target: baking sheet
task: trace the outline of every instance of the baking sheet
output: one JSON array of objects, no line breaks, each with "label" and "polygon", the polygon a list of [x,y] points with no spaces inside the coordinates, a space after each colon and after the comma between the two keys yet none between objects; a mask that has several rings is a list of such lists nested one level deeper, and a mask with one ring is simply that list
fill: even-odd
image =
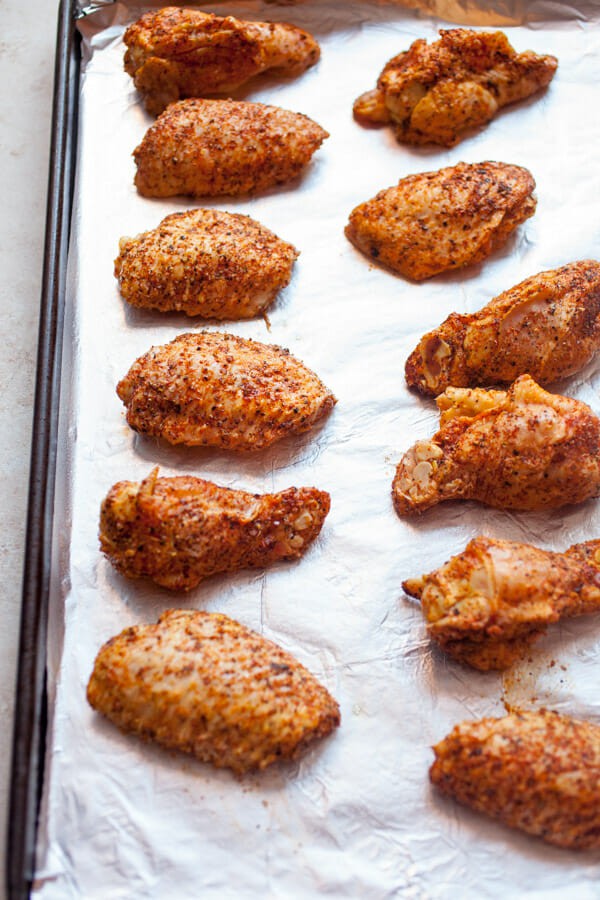
[{"label": "baking sheet", "polygon": [[[543,3],[428,4],[418,11],[387,4],[307,2],[293,7],[243,1],[202,8],[257,19],[291,20],[315,33],[322,46],[322,62],[296,81],[262,80],[235,95],[307,113],[332,133],[300,182],[253,199],[204,201],[143,199],[134,190],[132,152],[150,123],[122,66],[121,30],[149,6],[114,4],[82,20],[87,53],[81,85],[79,158],[67,314],[49,650],[50,719],[45,786],[39,829],[35,898],[362,897],[500,896],[519,885],[520,895],[545,897],[571,890],[581,898],[598,896],[599,858],[558,851],[508,830],[436,796],[427,784],[432,745],[459,720],[503,713],[502,697],[524,705],[545,706],[600,722],[596,669],[600,656],[600,623],[590,618],[555,628],[527,662],[508,675],[470,673],[429,647],[418,607],[401,592],[401,580],[441,564],[478,532],[558,549],[600,534],[599,503],[543,514],[512,514],[469,504],[446,504],[415,521],[401,521],[392,510],[390,488],[395,466],[406,447],[437,429],[434,405],[409,393],[403,381],[403,363],[420,336],[453,311],[474,311],[501,291],[536,272],[585,257],[600,258],[597,218],[600,178],[594,156],[600,134],[596,84],[600,75],[599,6]],[[155,620],[164,609],[175,606],[224,612],[278,642],[312,670],[340,701],[342,727],[297,764],[242,779],[126,737],[86,707],[85,688],[99,645],[129,625]],[[118,577],[97,550],[98,508],[114,481],[141,478],[157,463],[163,475],[189,473],[255,492],[311,483],[332,493],[332,509],[319,539],[302,560],[267,570],[215,577],[184,597]],[[113,388],[135,358],[150,347],[197,328],[226,331],[285,346],[311,366],[338,396],[338,406],[320,429],[253,456],[167,446],[131,433]],[[450,21],[477,22],[528,22],[506,30],[514,47],[558,55],[559,72],[547,92],[499,115],[488,127],[450,150],[400,147],[389,130],[362,130],[351,118],[353,98],[373,86],[384,62],[419,36],[431,39]],[[416,286],[372,266],[344,239],[343,228],[352,207],[412,172],[492,158],[529,167],[537,180],[538,210],[501,252],[480,266]],[[251,215],[302,250],[292,281],[264,320],[218,325],[124,308],[111,271],[120,236],[155,227],[167,213],[203,205]],[[594,363],[556,389],[584,400],[600,413],[598,365]]]}]

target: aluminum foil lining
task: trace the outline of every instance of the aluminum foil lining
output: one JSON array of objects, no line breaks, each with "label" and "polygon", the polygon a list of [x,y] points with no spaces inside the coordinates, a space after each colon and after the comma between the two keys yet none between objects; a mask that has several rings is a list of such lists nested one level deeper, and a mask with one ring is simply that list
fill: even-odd
[{"label": "aluminum foil lining", "polygon": [[[256,197],[203,202],[143,199],[134,190],[132,152],[151,123],[122,65],[124,26],[149,7],[106,3],[80,21],[84,42],[76,203],[73,220],[61,409],[62,416],[49,639],[50,720],[33,898],[39,900],[150,898],[474,897],[598,897],[598,856],[560,851],[511,831],[437,796],[427,782],[432,746],[460,720],[504,713],[503,701],[553,709],[599,722],[600,621],[590,617],[553,628],[528,659],[506,676],[471,672],[446,659],[428,643],[418,606],[403,594],[400,581],[438,566],[480,532],[557,549],[600,535],[600,502],[544,514],[513,514],[466,503],[444,504],[416,521],[399,520],[389,494],[395,465],[408,445],[436,430],[435,407],[406,390],[403,362],[422,334],[454,311],[474,311],[500,292],[537,272],[583,258],[600,258],[598,147],[600,143],[600,10],[597,3],[413,1],[407,4],[311,2],[284,6],[247,0],[202,8],[243,17],[291,21],[315,33],[323,49],[319,65],[294,81],[259,80],[235,95],[307,113],[332,134],[298,183]],[[224,612],[278,642],[316,674],[342,704],[342,727],[298,763],[242,779],[125,736],[87,706],[84,690],[100,644],[129,625],[155,620],[164,609],[175,606]],[[157,463],[163,475],[190,473],[256,492],[313,484],[332,493],[332,508],[320,538],[301,561],[212,579],[184,598],[116,575],[97,547],[99,502],[115,481],[143,478]],[[114,388],[135,357],[187,330],[222,330],[286,346],[319,374],[338,396],[338,407],[320,429],[255,455],[167,447],[131,432]],[[120,298],[112,271],[120,237],[155,227],[167,213],[201,205],[250,214],[302,250],[292,281],[263,320],[221,325],[128,309]],[[355,205],[411,173],[488,158],[528,166],[537,180],[538,209],[502,250],[480,266],[415,285],[371,265],[343,237],[348,214]],[[384,62],[419,37],[434,39],[439,28],[458,22],[482,27],[502,24],[515,48],[557,55],[559,70],[548,91],[499,114],[490,125],[451,149],[400,147],[389,130],[362,129],[352,120],[352,100],[373,86]],[[598,360],[556,389],[600,409]]]}]

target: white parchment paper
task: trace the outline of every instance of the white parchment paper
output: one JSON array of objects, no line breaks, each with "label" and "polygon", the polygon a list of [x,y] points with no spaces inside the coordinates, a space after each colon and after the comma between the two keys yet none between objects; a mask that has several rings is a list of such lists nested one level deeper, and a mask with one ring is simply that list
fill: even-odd
[{"label": "white parchment paper", "polygon": [[[291,21],[314,32],[323,50],[319,65],[294,81],[259,80],[236,95],[309,114],[332,134],[299,182],[254,198],[207,201],[143,199],[134,191],[132,152],[151,123],[122,67],[122,30],[147,7],[109,5],[82,20],[86,57],[81,83],[79,160],[70,270],[49,652],[50,723],[34,897],[38,900],[133,898],[301,898],[600,897],[599,857],[555,850],[442,799],[428,785],[431,746],[461,720],[503,713],[503,697],[526,706],[546,706],[599,722],[600,620],[590,617],[553,629],[532,656],[508,675],[474,673],[447,660],[428,644],[418,606],[403,595],[401,580],[438,566],[478,533],[526,541],[556,550],[600,534],[600,502],[541,515],[492,511],[471,503],[444,504],[417,520],[401,521],[392,510],[390,490],[395,464],[411,443],[436,431],[435,406],[406,390],[403,363],[421,336],[453,311],[475,311],[498,293],[539,271],[582,258],[600,258],[600,101],[600,4],[430,2],[415,10],[390,4],[311,2],[286,7],[251,0],[202,8],[249,18]],[[169,606],[223,611],[278,642],[315,673],[338,699],[343,713],[340,730],[295,764],[243,779],[127,737],[87,707],[84,690],[101,643],[131,624],[154,621]],[[269,569],[213,578],[185,597],[119,577],[97,549],[99,504],[114,481],[142,478],[158,463],[162,474],[192,473],[254,492],[311,484],[331,492],[333,506],[320,537],[302,560]],[[317,431],[253,455],[167,446],[130,431],[114,386],[137,356],[183,332],[200,328],[222,330],[285,346],[317,372],[339,398],[335,411]],[[112,269],[119,237],[155,227],[170,212],[204,205],[251,215],[302,250],[291,282],[264,320],[220,325],[128,309],[119,296]],[[527,166],[537,179],[538,209],[501,252],[477,267],[415,285],[371,265],[345,239],[343,230],[352,207],[408,174],[487,158]],[[361,129],[352,119],[352,101],[374,84],[384,62],[419,37],[433,38],[449,21],[488,26],[502,23],[516,49],[552,53],[560,59],[558,73],[546,92],[501,113],[490,125],[450,150],[398,146],[390,130]],[[556,389],[579,398],[600,413],[599,360]]]}]

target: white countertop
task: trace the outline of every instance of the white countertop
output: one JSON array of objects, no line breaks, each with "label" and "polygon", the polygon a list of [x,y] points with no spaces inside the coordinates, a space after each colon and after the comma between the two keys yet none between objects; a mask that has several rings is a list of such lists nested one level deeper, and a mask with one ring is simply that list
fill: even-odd
[{"label": "white countertop", "polygon": [[[0,9],[1,37],[0,46],[0,192],[3,207],[0,222],[0,307],[2,311],[3,337],[0,356],[0,479],[2,502],[0,545],[0,600],[1,604],[0,653],[0,713],[3,723],[0,736],[0,858],[4,869],[11,757],[13,704],[17,659],[33,401],[40,289],[42,270],[50,125],[53,89],[54,54],[58,3],[47,0],[3,0]],[[5,896],[4,874],[0,883],[0,898]]]}]

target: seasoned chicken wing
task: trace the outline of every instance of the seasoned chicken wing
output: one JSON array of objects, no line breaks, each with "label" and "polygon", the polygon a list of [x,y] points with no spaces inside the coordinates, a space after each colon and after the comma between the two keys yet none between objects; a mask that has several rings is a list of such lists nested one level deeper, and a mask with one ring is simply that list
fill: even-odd
[{"label": "seasoned chicken wing", "polygon": [[336,399],[315,374],[283,348],[223,333],[191,333],[181,335],[168,344],[152,348],[135,362],[117,387],[117,393],[127,408],[127,421],[135,431],[161,437],[173,444],[213,446],[236,450],[259,450],[288,435],[304,433],[333,409]]},{"label": "seasoned chicken wing", "polygon": [[529,170],[517,166],[488,161],[477,164],[461,163],[438,171],[416,174],[401,179],[397,186],[384,190],[352,211],[346,230],[347,238],[369,258],[410,279],[421,281],[443,272],[480,262],[504,244],[517,226],[535,213],[536,200],[531,196],[536,184]]},{"label": "seasoned chicken wing", "polygon": [[405,368],[407,384],[424,394],[435,396],[449,387],[474,387],[497,383],[509,384],[521,374],[530,374],[536,381],[549,382],[571,375],[583,367],[600,347],[600,262],[585,260],[534,275],[495,298],[478,312],[466,315],[453,313],[437,328],[425,335],[408,359]]},{"label": "seasoned chicken wing", "polygon": [[161,586],[174,590],[191,590],[205,578],[215,573],[267,566],[278,561],[299,558],[318,535],[330,507],[330,495],[315,488],[290,488],[279,493],[262,495],[226,488],[194,476],[160,477],[156,468],[140,483],[125,481],[114,484],[101,505],[100,540],[102,550],[120,573],[128,577],[149,577]]},{"label": "seasoned chicken wing", "polygon": [[115,271],[123,298],[133,306],[164,311],[181,311],[190,316],[235,320],[253,317],[263,312],[290,280],[292,267],[299,253],[292,245],[283,241],[262,225],[247,216],[208,209],[199,209],[168,215],[157,228],[132,238],[121,238],[120,253],[115,262]]},{"label": "seasoned chicken wing", "polygon": [[139,193],[148,197],[169,197],[181,194],[196,197],[207,196],[242,195],[259,191],[283,184],[297,177],[329,134],[307,116],[273,106],[229,100],[188,99],[171,104],[148,130],[133,155],[137,166],[135,184]]},{"label": "seasoned chicken wing", "polygon": [[440,502],[453,499],[476,500],[493,507],[521,510],[537,510],[555,508],[600,496],[600,421],[584,402],[545,392],[527,374],[517,379],[507,392],[450,388],[436,400],[441,412],[441,429],[429,440],[418,441],[404,456],[397,467],[392,490],[394,504],[399,515],[420,513]]},{"label": "seasoned chicken wing", "polygon": [[563,553],[551,552],[526,544],[480,536],[470,541],[465,550],[431,573],[405,581],[402,586],[408,594],[420,599],[429,635],[446,652],[456,659],[482,671],[507,668],[522,656],[549,625],[562,618],[600,611],[600,539],[575,545]]},{"label": "seasoned chicken wing", "polygon": [[458,724],[447,737],[434,747],[435,760],[430,770],[430,779],[440,790],[468,807],[560,847],[582,850],[600,848],[600,726],[543,710],[538,712],[522,711],[498,719],[488,718]]},{"label": "seasoned chicken wing", "polygon": [[462,139],[466,130],[486,124],[503,106],[525,98],[547,86],[554,76],[558,63],[555,57],[532,52],[516,53],[503,32],[479,32],[459,28],[440,31],[441,39],[429,45],[425,40],[415,40],[408,50],[391,59],[384,68],[378,80],[377,88],[360,96],[354,103],[354,117],[362,124],[393,124],[398,141],[410,144],[436,144],[452,146]]},{"label": "seasoned chicken wing", "polygon": [[269,71],[278,76],[297,76],[318,61],[320,54],[319,45],[310,34],[290,24],[241,21],[230,16],[222,17],[195,10],[167,7],[155,12],[148,12],[126,30],[124,39],[127,49],[125,56],[125,69],[134,79],[135,86],[144,98],[147,111],[157,116],[170,103],[181,99],[234,90],[258,74]]},{"label": "seasoned chicken wing", "polygon": [[132,626],[107,642],[99,651],[87,689],[88,702],[122,730],[172,749],[192,754],[200,760],[239,773],[260,770],[277,761],[295,759],[314,741],[327,735],[340,724],[339,706],[325,688],[291,655],[261,635],[223,615],[198,611],[168,610],[152,625]]}]

